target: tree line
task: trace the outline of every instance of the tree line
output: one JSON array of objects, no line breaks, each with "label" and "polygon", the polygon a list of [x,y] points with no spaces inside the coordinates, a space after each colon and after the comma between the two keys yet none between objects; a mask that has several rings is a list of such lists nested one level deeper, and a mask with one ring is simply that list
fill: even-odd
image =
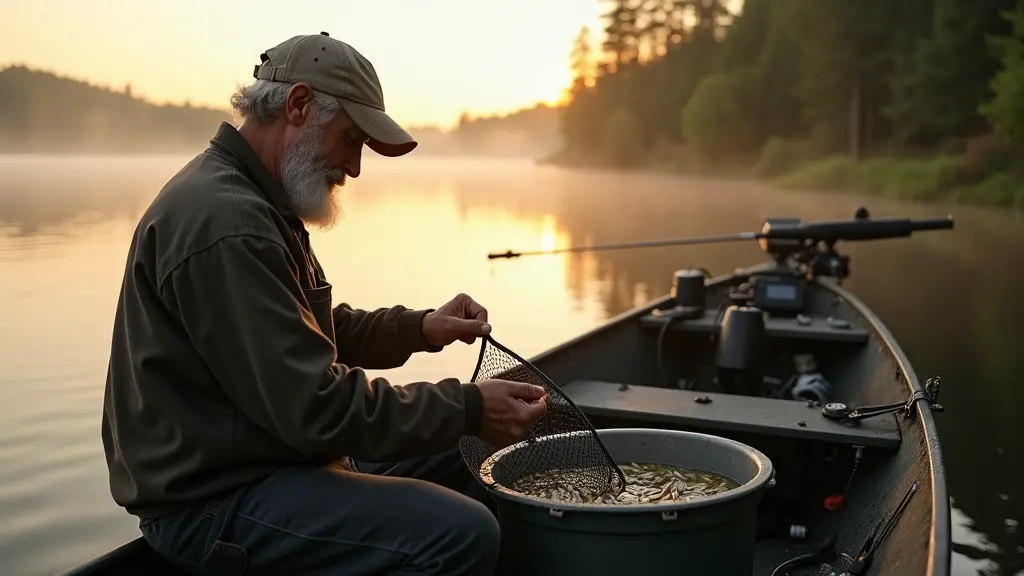
[{"label": "tree line", "polygon": [[814,161],[842,162],[849,172],[874,159],[891,158],[943,159],[930,168],[947,187],[973,185],[998,176],[1003,189],[1009,187],[1024,136],[1024,0],[624,0],[610,0],[597,46],[589,29],[582,29],[570,54],[574,77],[560,123],[565,145],[554,161],[569,164],[610,164],[626,166],[666,161],[702,168],[744,165],[773,177]]},{"label": "tree line", "polygon": [[561,147],[562,139],[558,129],[560,108],[545,104],[538,104],[506,113],[474,116],[465,111],[461,113],[455,126],[448,131],[434,126],[410,126],[407,130],[420,142],[416,154],[420,156],[476,156],[530,158],[536,159],[550,156]]},{"label": "tree line", "polygon": [[[21,66],[0,68],[0,153],[102,153],[199,151],[206,147],[220,122],[233,120],[230,111],[188,105],[157,105],[137,96],[128,84],[122,89],[111,89]],[[503,156],[536,157],[549,155],[561,145],[561,136],[557,130],[559,109],[543,104],[503,114],[472,117],[464,113],[453,130],[446,131],[430,126],[413,126],[408,129],[421,141],[416,156]]]},{"label": "tree line", "polygon": [[83,82],[20,66],[11,66],[0,71],[0,152],[12,153],[58,152],[120,152],[201,150],[207,145],[219,122],[232,120],[229,111],[182,105],[156,105],[134,96],[129,85],[122,90],[100,88]]}]

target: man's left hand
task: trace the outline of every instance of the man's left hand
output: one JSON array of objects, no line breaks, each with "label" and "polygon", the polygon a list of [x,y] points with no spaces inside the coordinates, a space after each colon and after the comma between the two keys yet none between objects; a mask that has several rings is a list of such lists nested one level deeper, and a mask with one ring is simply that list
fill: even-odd
[{"label": "man's left hand", "polygon": [[488,317],[487,310],[468,295],[460,293],[453,299],[436,310],[427,314],[424,318],[422,325],[423,334],[426,341],[433,346],[446,346],[457,340],[470,344],[474,343],[477,337],[481,337],[490,333],[492,327],[487,323]]}]

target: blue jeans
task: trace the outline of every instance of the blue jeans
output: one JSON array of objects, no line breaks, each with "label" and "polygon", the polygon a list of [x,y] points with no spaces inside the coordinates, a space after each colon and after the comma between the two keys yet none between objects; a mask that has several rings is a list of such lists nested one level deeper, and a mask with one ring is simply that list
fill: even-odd
[{"label": "blue jeans", "polygon": [[499,527],[484,490],[470,474],[457,449],[431,457],[394,464],[357,463],[360,474],[332,467],[286,467],[258,482],[241,487],[203,505],[139,523],[146,541],[160,554],[191,574],[225,576],[246,574],[333,575],[359,576],[373,574],[408,575],[439,574],[455,576],[494,575],[500,547]]}]

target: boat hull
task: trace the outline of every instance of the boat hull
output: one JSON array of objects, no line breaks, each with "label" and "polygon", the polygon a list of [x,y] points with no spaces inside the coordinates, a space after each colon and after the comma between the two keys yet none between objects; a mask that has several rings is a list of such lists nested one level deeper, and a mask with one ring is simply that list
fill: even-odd
[{"label": "boat hull", "polygon": [[[917,490],[876,553],[871,574],[942,576],[949,575],[951,546],[949,497],[934,415],[926,402],[914,403],[912,419],[896,413],[865,420],[855,428],[822,422],[819,408],[805,410],[808,415],[794,422],[792,405],[781,411],[767,398],[728,397],[725,404],[719,394],[677,389],[656,368],[660,351],[665,371],[678,373],[700,383],[700,373],[714,363],[714,346],[700,321],[679,339],[658,349],[657,331],[643,324],[653,310],[671,308],[673,301],[667,296],[614,318],[594,329],[529,359],[532,363],[559,383],[598,428],[662,426],[717,435],[738,440],[765,452],[781,468],[777,493],[785,494],[800,488],[823,493],[821,482],[843,493],[843,465],[835,466],[834,477],[796,462],[809,451],[838,449],[837,461],[864,445],[863,458],[855,472],[842,510],[825,510],[825,503],[797,499],[769,501],[762,508],[762,515],[786,516],[785,505],[798,507],[789,525],[808,529],[804,539],[789,538],[785,521],[759,538],[754,574],[769,574],[784,559],[811,549],[824,538],[833,534],[837,551],[855,555],[880,518],[887,518],[914,484]],[[817,279],[808,286],[806,309],[814,319],[832,318],[845,320],[851,326],[837,336],[826,331],[801,335],[786,331],[784,323],[770,328],[780,341],[776,351],[797,352],[813,350],[834,391],[833,398],[854,407],[904,401],[924,388],[914,369],[888,328],[861,300],[829,279]],[[729,291],[748,279],[752,273],[770,272],[774,266],[765,265],[708,280],[706,290],[708,311],[727,301]],[[698,395],[714,399],[710,405],[731,416],[696,416]],[[817,473],[816,479],[793,483],[786,475]],[[635,393],[633,402],[615,401],[612,389],[621,397]],[[830,433],[816,439],[816,427]],[[751,411],[750,404],[761,406],[762,412]],[[878,439],[867,436],[870,430],[878,431]]]}]

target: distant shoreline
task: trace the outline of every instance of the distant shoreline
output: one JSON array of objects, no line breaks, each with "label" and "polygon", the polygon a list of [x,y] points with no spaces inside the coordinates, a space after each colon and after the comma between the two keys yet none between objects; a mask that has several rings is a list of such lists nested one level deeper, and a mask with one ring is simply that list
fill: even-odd
[{"label": "distant shoreline", "polygon": [[1024,211],[1024,178],[1010,170],[1001,170],[972,178],[962,156],[941,155],[919,158],[893,157],[875,157],[856,161],[847,156],[836,155],[814,160],[790,162],[785,165],[767,166],[764,160],[710,167],[679,159],[620,166],[593,158],[568,157],[558,154],[537,161],[537,165],[547,165],[569,170],[608,170],[726,180],[756,182],[779,190],[813,193],[845,193],[924,203],[948,202],[960,205]]},{"label": "distant shoreline", "polygon": [[[158,105],[137,97],[128,86],[121,90],[93,86],[81,81],[21,66],[0,67],[0,155],[78,155],[101,154],[133,155],[198,153],[206,148],[221,122],[234,120],[229,110],[180,105]],[[420,155],[428,149],[438,156],[483,155],[489,157],[534,157],[549,154],[563,144],[557,129],[558,108],[540,104],[532,107],[493,116],[471,117],[464,113],[455,128],[447,131],[433,126],[409,126],[408,130],[420,143]]]}]

